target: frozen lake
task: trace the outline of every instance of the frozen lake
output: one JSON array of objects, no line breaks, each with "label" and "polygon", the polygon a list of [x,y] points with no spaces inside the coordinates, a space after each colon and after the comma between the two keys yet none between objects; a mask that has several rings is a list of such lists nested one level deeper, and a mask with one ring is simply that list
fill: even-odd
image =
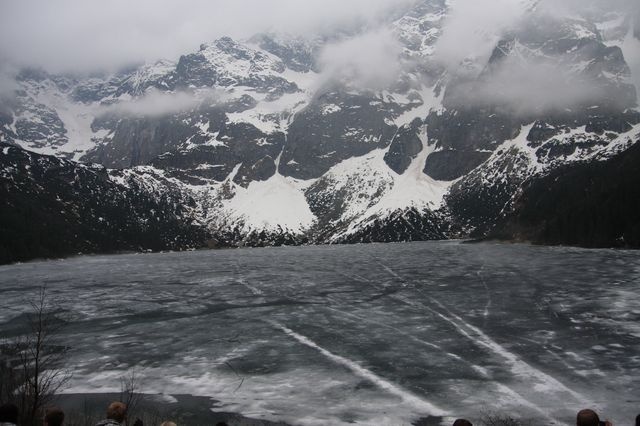
[{"label": "frozen lake", "polygon": [[135,366],[146,392],[210,396],[220,401],[215,410],[239,412],[249,416],[306,425],[341,424],[409,424],[427,415],[478,418],[488,410],[535,419],[534,424],[573,424],[577,409],[594,406],[618,424],[630,424],[640,408],[640,256],[639,252],[446,242],[403,244],[252,249],[140,255],[98,256],[0,267],[0,332],[7,335],[43,283],[72,320],[63,337],[73,349],[71,362],[76,368],[69,392],[118,392],[122,373]]}]

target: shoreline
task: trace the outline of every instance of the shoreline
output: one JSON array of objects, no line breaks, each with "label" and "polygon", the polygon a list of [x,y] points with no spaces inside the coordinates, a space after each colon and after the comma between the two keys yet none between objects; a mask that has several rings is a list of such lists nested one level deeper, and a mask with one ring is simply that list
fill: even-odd
[{"label": "shoreline", "polygon": [[[131,425],[137,418],[142,418],[144,426],[158,426],[164,421],[172,421],[181,426],[212,426],[220,422],[224,422],[231,426],[294,426],[294,424],[250,417],[234,412],[216,411],[215,406],[219,401],[211,397],[186,394],[155,394],[139,393],[140,399],[131,415],[130,421]],[[120,401],[121,393],[63,393],[54,396],[50,405],[54,405],[62,409],[66,413],[65,425],[74,426],[78,425],[91,426],[104,418],[106,409],[111,402]],[[444,418],[440,417],[427,417],[417,419],[411,424],[414,426],[441,426]]]},{"label": "shoreline", "polygon": [[[230,426],[293,426],[286,423],[248,417],[237,413],[214,410],[217,402],[214,398],[182,394],[171,395],[161,394],[149,394],[141,393],[139,400],[131,414],[131,423],[137,418],[141,418],[145,426],[157,426],[164,421],[173,421],[181,426],[210,426],[220,422],[225,422]],[[65,420],[65,424],[82,424],[89,426],[100,420],[104,419],[106,409],[110,403],[121,399],[120,393],[64,393],[55,395],[50,403],[62,409],[69,421]]]}]

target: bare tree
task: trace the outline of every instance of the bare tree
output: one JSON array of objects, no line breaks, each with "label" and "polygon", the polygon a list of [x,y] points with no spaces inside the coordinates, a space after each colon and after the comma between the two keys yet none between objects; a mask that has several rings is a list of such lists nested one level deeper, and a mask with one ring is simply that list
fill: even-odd
[{"label": "bare tree", "polygon": [[70,371],[64,367],[68,354],[68,347],[57,344],[57,335],[65,322],[55,316],[53,303],[47,298],[46,287],[42,287],[36,299],[31,302],[32,311],[27,314],[27,324],[26,333],[7,343],[3,351],[3,365],[0,370],[3,379],[8,379],[3,390],[21,409],[21,425],[35,425],[42,410],[51,399],[68,381],[71,377]]},{"label": "bare tree", "polygon": [[134,368],[132,368],[127,375],[121,377],[120,380],[121,388],[120,397],[120,401],[126,404],[127,408],[125,423],[129,425],[129,416],[135,414],[143,397],[141,390],[141,381]]}]

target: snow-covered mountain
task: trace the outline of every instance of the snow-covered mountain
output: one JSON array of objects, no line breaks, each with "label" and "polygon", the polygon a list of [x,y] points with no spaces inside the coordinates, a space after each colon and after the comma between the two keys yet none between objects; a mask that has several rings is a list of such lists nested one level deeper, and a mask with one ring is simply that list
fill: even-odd
[{"label": "snow-covered mountain", "polygon": [[[297,37],[284,34],[259,34],[245,41],[222,38],[201,45],[198,51],[183,55],[177,62],[163,60],[108,75],[91,76],[53,75],[41,70],[23,69],[16,77],[18,91],[4,99],[0,108],[0,142],[35,152],[87,164],[97,163],[111,170],[105,176],[116,188],[146,192],[153,200],[170,193],[189,201],[181,213],[219,244],[321,243],[434,239],[483,234],[513,207],[524,183],[539,178],[568,163],[605,160],[624,150],[640,138],[640,116],[634,84],[639,71],[625,61],[625,52],[640,44],[633,17],[610,12],[557,15],[533,1],[520,2],[522,17],[497,38],[485,35],[480,24],[477,36],[489,54],[467,56],[453,66],[439,56],[438,45],[452,18],[452,4],[444,0],[421,0],[379,21],[377,28],[359,27],[338,34]],[[373,50],[397,49],[397,60],[379,69],[354,54],[367,47]],[[11,167],[4,159],[6,149],[0,153],[2,167]]]}]

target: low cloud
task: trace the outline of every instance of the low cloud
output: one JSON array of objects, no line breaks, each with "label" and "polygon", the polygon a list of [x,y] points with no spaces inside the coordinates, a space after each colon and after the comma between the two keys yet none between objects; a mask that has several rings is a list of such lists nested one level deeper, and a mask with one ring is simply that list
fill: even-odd
[{"label": "low cloud", "polygon": [[399,59],[402,49],[401,45],[390,31],[374,31],[334,44],[330,44],[323,49],[320,55],[319,62],[325,82],[336,80],[353,84],[362,89],[379,89],[386,88],[396,82],[401,70]]},{"label": "low cloud", "polygon": [[508,57],[495,67],[491,72],[474,81],[460,84],[454,87],[448,95],[448,103],[455,107],[472,106],[502,106],[517,114],[525,115],[551,111],[557,111],[600,104],[603,99],[612,96],[609,88],[589,77],[579,77],[566,71],[566,67],[561,65],[562,61],[550,59],[544,60],[539,59],[523,60],[522,58]]},{"label": "low cloud", "polygon": [[[498,42],[514,31],[522,30],[533,15],[550,17],[551,26],[565,18],[585,18],[601,21],[627,19],[637,15],[640,5],[636,0],[482,0],[453,0],[451,14],[445,22],[442,37],[437,41],[434,59],[448,69],[450,74],[457,78],[458,84],[448,92],[448,102],[452,105],[502,105],[518,113],[525,114],[606,103],[624,106],[628,104],[630,95],[623,85],[619,91],[613,86],[604,86],[602,81],[569,71],[575,60],[560,54],[553,56],[532,56],[512,55],[491,66],[491,70],[487,72],[488,61]],[[623,46],[625,58],[631,69],[636,87],[640,82],[640,41],[628,37]],[[541,33],[551,32],[554,28],[535,27]]]},{"label": "low cloud", "polygon": [[112,70],[135,63],[152,62],[162,58],[176,59],[182,54],[196,51],[201,43],[212,41],[222,36],[246,39],[259,32],[275,30],[305,37],[321,33],[335,34],[352,27],[368,25],[384,17],[391,8],[397,8],[416,0],[148,0],[117,0],[99,1],[77,0],[10,0],[0,2],[0,56],[23,66],[40,66],[52,72],[69,71],[74,72]]},{"label": "low cloud", "polygon": [[469,70],[464,63],[476,63],[483,64],[490,56],[493,49],[504,33],[532,6],[531,2],[511,0],[455,0],[452,4],[451,14],[445,21],[442,34],[435,46],[435,60],[448,69],[457,73],[467,71],[478,72],[478,69]]},{"label": "low cloud", "polygon": [[640,11],[640,5],[637,0],[538,0],[536,7],[540,10],[552,13],[556,16],[560,16],[573,17],[580,16],[599,19],[611,12],[618,12],[629,16]]},{"label": "low cloud", "polygon": [[3,64],[0,58],[0,98],[7,97],[13,97],[18,87],[16,80],[15,81],[16,70],[4,63]]},{"label": "low cloud", "polygon": [[224,101],[225,95],[219,91],[215,90],[201,90],[197,93],[185,91],[167,93],[152,89],[146,92],[144,96],[139,97],[129,101],[123,101],[99,108],[98,115],[110,114],[130,116],[149,117],[154,117],[170,115],[191,110],[198,107],[203,103],[214,104],[219,103]]},{"label": "low cloud", "polygon": [[640,93],[640,39],[636,38],[629,34],[626,39],[622,47],[623,51],[626,61],[630,68],[632,76],[632,80],[635,85],[638,92]]},{"label": "low cloud", "polygon": [[557,19],[582,17],[604,21],[624,16],[631,20],[635,17],[640,17],[640,2],[635,0],[472,0],[451,0],[451,11],[444,24],[443,32],[435,47],[435,60],[453,72],[464,72],[465,65],[475,60],[480,66],[474,70],[479,72],[491,53],[496,44],[508,32],[522,26],[522,20],[530,19],[531,14],[546,14]]}]

